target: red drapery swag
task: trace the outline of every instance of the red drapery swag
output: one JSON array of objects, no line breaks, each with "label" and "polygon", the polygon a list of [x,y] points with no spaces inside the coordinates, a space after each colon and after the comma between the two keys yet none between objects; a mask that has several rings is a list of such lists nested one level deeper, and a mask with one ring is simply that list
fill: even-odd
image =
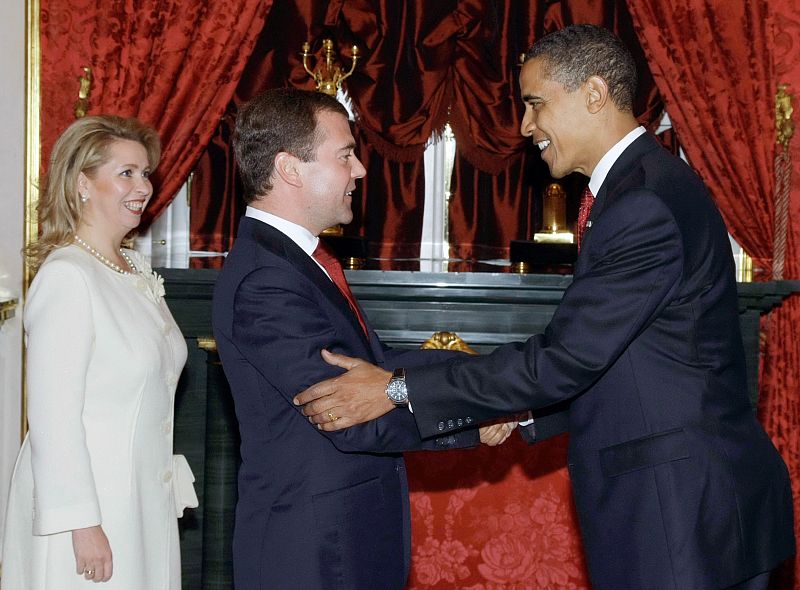
[{"label": "red drapery swag", "polygon": [[[357,153],[368,168],[367,178],[359,184],[353,198],[354,221],[345,228],[346,234],[365,236],[374,246],[372,254],[380,256],[418,256],[421,235],[424,169],[422,157],[427,140],[446,123],[452,94],[452,40],[461,25],[453,15],[463,2],[457,0],[423,3],[413,0],[372,0],[361,2],[287,0],[276,5],[272,11],[236,95],[236,103],[251,97],[259,90],[289,85],[313,89],[313,84],[300,62],[299,49],[305,41],[313,41],[312,50],[319,47],[322,37],[332,37],[347,64],[350,56],[349,46],[357,44],[363,56],[355,72],[345,84],[356,114]],[[221,224],[215,221],[220,210],[219,194],[211,194],[212,186],[235,185],[235,163],[228,152],[223,154],[216,145],[207,165],[201,162],[204,178],[198,178],[193,196],[193,249],[228,250],[232,241],[231,223],[226,214]],[[241,208],[239,200],[228,194],[226,208]],[[228,130],[217,133],[221,144],[231,134]],[[225,180],[215,178],[221,166],[225,169]],[[194,212],[208,212],[200,219]]]},{"label": "red drapery swag", "polygon": [[[348,39],[341,40],[339,32],[326,23],[338,17],[341,2],[314,2],[307,0],[284,0],[273,5],[246,64],[245,69],[223,116],[206,149],[201,155],[196,168],[191,194],[192,211],[190,233],[190,246],[193,251],[227,252],[232,245],[239,219],[244,212],[243,192],[232,150],[231,141],[238,107],[264,89],[288,86],[309,89],[315,88],[313,81],[304,70],[300,52],[303,42],[315,41],[312,52],[318,50],[323,37],[330,37],[336,40],[337,50],[353,45]],[[193,266],[207,265],[219,266],[221,259],[192,259]],[[360,199],[361,187],[357,186],[354,196],[354,203]],[[308,64],[312,67],[317,66],[313,57]],[[345,62],[349,57],[349,49],[345,52]],[[350,231],[359,224],[350,223]]]},{"label": "red drapery swag", "polygon": [[[795,93],[800,75],[800,35],[793,23],[800,8],[800,0],[733,3],[721,0],[678,0],[670,3],[656,0],[629,0],[628,4],[653,73],[687,158],[709,187],[735,240],[753,257],[757,280],[769,280],[771,275],[774,227],[774,161],[776,150],[774,115],[775,93],[779,82],[791,82]],[[800,297],[794,295],[762,322],[762,347],[759,407],[760,419],[782,454],[792,476],[796,515],[800,512],[800,411],[797,400],[800,383]],[[793,151],[794,169],[784,278],[800,278],[800,180],[798,173],[800,154],[795,140]],[[798,588],[800,560],[785,566],[773,582],[779,588]]]},{"label": "red drapery swag", "polygon": [[[540,34],[572,22],[598,22],[616,30],[636,48],[636,38],[627,13],[612,0],[588,3],[563,0],[546,4],[506,0],[489,3],[477,0],[444,0],[434,3],[402,0],[314,3],[307,0],[289,0],[274,6],[236,95],[235,104],[266,88],[288,85],[310,88],[312,83],[300,64],[299,49],[304,41],[333,37],[348,64],[350,46],[357,43],[363,56],[346,86],[355,110],[358,154],[369,170],[353,197],[354,220],[344,233],[368,238],[373,257],[417,257],[421,235],[424,168],[422,157],[427,141],[450,121],[457,141],[459,158],[451,216],[451,241],[469,258],[477,250],[491,258],[507,254],[509,240],[532,236],[535,211],[534,193],[550,178],[518,131],[522,106],[518,93],[518,58]],[[232,243],[234,226],[242,207],[238,194],[234,162],[226,145],[231,131],[224,122],[199,166],[193,191],[192,250],[227,251]],[[662,108],[643,57],[638,50],[643,88],[637,110],[648,124],[658,117]]]},{"label": "red drapery swag", "polygon": [[100,0],[73,0],[67,3],[53,0],[41,0],[42,72],[42,153],[48,155],[56,138],[74,118],[72,110],[78,87],[77,78],[83,66],[91,67],[94,79],[89,102],[89,114],[105,113],[136,117],[158,130],[163,146],[161,162],[153,178],[156,190],[143,219],[143,228],[164,209],[188,176],[215,129],[231,97],[273,0],[128,0],[124,2],[107,2]]}]

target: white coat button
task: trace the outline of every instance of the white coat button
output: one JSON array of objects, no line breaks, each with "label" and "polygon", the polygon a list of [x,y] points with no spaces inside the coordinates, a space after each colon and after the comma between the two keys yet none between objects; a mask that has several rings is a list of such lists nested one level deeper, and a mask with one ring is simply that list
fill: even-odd
[{"label": "white coat button", "polygon": [[167,335],[171,333],[172,327],[170,323],[165,323],[165,324],[162,329],[163,333],[163,334]]},{"label": "white coat button", "polygon": [[169,373],[166,378],[166,383],[171,387],[177,385],[178,380],[176,375],[172,373]]},{"label": "white coat button", "polygon": [[168,470],[164,473],[162,478],[164,482],[164,483],[168,483],[171,481],[172,477],[172,472]]},{"label": "white coat button", "polygon": [[164,423],[163,428],[163,432],[166,434],[171,434],[172,430],[172,422],[168,421]]}]

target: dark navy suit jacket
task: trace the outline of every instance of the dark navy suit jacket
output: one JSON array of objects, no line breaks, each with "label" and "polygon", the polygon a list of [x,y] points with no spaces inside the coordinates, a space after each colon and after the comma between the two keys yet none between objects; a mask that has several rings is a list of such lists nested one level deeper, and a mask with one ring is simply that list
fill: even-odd
[{"label": "dark navy suit jacket", "polygon": [[775,567],[794,552],[791,494],[786,466],[758,422],[748,399],[732,256],[725,225],[700,179],[685,163],[665,151],[650,135],[643,135],[627,148],[612,167],[597,196],[571,284],[545,332],[524,342],[500,347],[490,355],[408,370],[407,378],[414,415],[423,436],[450,431],[451,420],[469,417],[479,422],[528,408],[543,408],[569,399],[569,468],[593,588],[615,590],[677,590],[723,588]]},{"label": "dark navy suit jacket", "polygon": [[280,231],[246,216],[241,222],[237,239],[219,275],[213,301],[213,329],[226,377],[231,385],[242,441],[233,553],[236,590],[274,589],[400,589],[405,585],[410,563],[410,523],[406,476],[401,451],[425,448],[438,449],[477,445],[477,430],[441,436],[423,443],[410,411],[400,408],[377,420],[336,433],[319,432],[292,403],[293,396],[314,383],[342,372],[320,358],[321,348],[365,359],[389,369],[448,358],[434,351],[398,351],[383,347],[372,330],[369,341],[339,290],[309,256]]}]

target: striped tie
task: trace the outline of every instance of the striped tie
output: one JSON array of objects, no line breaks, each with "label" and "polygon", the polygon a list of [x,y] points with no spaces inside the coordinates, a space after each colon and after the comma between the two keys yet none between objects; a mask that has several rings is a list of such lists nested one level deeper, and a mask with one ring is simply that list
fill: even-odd
[{"label": "striped tie", "polygon": [[576,240],[578,251],[580,253],[581,242],[585,232],[591,209],[594,203],[595,198],[588,186],[587,186],[582,193],[578,217],[576,232]]},{"label": "striped tie", "polygon": [[324,244],[322,240],[319,240],[318,245],[312,255],[327,272],[332,281],[338,288],[348,302],[351,309],[356,316],[367,338],[369,339],[369,334],[365,320],[360,310],[345,278],[342,267],[338,260],[331,250]]}]

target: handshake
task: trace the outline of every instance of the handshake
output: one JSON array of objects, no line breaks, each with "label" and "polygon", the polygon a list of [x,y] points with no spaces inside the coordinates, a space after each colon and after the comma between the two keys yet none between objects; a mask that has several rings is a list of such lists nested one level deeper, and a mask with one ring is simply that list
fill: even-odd
[{"label": "handshake", "polygon": [[524,416],[520,418],[515,418],[510,421],[498,422],[485,425],[479,428],[480,442],[489,446],[497,446],[503,444],[508,438],[520,422],[527,417]]},{"label": "handshake", "polygon": [[[327,363],[346,369],[346,373],[316,384],[297,395],[293,400],[295,405],[303,406],[302,412],[319,430],[334,431],[377,418],[394,409],[396,405],[386,396],[385,389],[392,374],[381,368],[360,359],[334,353],[323,349],[322,356]],[[491,446],[496,446],[505,442],[520,422],[527,420],[528,415],[505,417],[498,421],[488,423],[479,429],[481,443]]]}]

